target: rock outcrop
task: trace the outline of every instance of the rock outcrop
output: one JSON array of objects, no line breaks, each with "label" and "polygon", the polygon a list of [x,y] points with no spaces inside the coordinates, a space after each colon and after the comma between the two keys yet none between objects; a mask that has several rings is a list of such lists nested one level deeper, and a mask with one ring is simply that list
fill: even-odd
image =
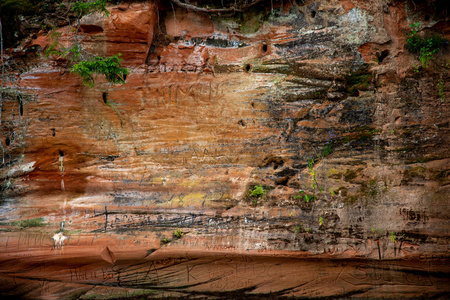
[{"label": "rock outcrop", "polygon": [[[93,89],[83,85],[81,79],[69,71],[70,61],[56,56],[45,57],[44,52],[53,41],[43,29],[5,53],[1,122],[2,163],[0,170],[1,187],[0,276],[2,294],[30,297],[127,297],[131,296],[180,297],[193,294],[205,297],[292,296],[325,297],[332,296],[391,297],[391,293],[403,297],[442,296],[448,293],[449,197],[449,68],[450,54],[445,48],[435,53],[426,68],[405,46],[411,24],[416,23],[422,33],[435,32],[449,39],[448,15],[423,1],[329,1],[263,1],[242,13],[219,15],[186,9],[168,1],[126,2],[108,7],[109,17],[99,14],[83,16],[77,36],[83,48],[92,55],[109,56],[119,53],[130,73],[124,85],[112,85],[98,75]],[[58,28],[60,45],[69,46],[75,35],[73,25],[62,23]],[[52,237],[62,231],[67,238],[58,249],[52,249]]]}]

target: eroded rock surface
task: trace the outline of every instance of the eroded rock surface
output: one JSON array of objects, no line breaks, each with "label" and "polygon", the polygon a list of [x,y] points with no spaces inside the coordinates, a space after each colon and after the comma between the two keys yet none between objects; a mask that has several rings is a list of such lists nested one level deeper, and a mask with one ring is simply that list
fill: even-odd
[{"label": "eroded rock surface", "polygon": [[[448,16],[421,2],[375,1],[326,1],[299,3],[288,1],[266,1],[246,12],[228,16],[211,15],[153,1],[124,3],[109,7],[110,17],[94,14],[82,17],[79,38],[84,49],[92,54],[107,56],[119,53],[130,73],[124,85],[111,85],[98,75],[93,89],[83,85],[80,78],[68,71],[69,61],[42,55],[52,41],[42,30],[5,54],[6,78],[2,100],[1,129],[2,162],[0,172],[2,182],[0,242],[1,294],[27,297],[104,298],[146,295],[150,297],[284,297],[351,297],[444,297],[448,292],[449,198],[449,50],[440,50],[427,68],[421,68],[416,56],[404,48],[410,24],[417,22],[422,32],[434,31],[449,39]],[[67,46],[74,37],[73,26],[60,23],[60,43]],[[55,250],[52,237],[62,230],[67,239]],[[258,198],[250,193],[260,184],[264,192]]]}]

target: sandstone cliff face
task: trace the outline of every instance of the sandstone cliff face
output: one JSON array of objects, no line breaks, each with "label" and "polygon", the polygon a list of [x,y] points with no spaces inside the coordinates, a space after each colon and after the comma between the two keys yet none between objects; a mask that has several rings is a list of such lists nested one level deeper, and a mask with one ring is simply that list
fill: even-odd
[{"label": "sandstone cliff face", "polygon": [[[14,272],[26,268],[30,277],[64,281],[68,297],[101,295],[101,290],[87,290],[86,283],[117,287],[109,292],[124,298],[123,292],[142,292],[139,288],[160,287],[169,296],[183,296],[172,290],[178,287],[191,292],[209,291],[218,292],[242,289],[242,293],[256,294],[283,291],[276,295],[313,295],[314,287],[298,288],[304,279],[287,280],[285,284],[254,281],[262,275],[270,277],[289,274],[289,269],[275,267],[271,276],[267,268],[292,263],[274,257],[284,255],[324,258],[362,258],[371,260],[437,258],[447,263],[449,219],[449,52],[440,50],[428,68],[419,68],[417,57],[404,48],[410,24],[418,22],[421,31],[437,31],[449,39],[448,18],[423,3],[396,1],[329,1],[299,3],[273,1],[232,16],[211,15],[151,1],[125,3],[109,7],[110,17],[93,14],[82,18],[79,36],[85,51],[98,55],[120,54],[130,72],[124,85],[111,85],[99,76],[93,89],[83,85],[80,78],[68,71],[68,61],[40,55],[51,42],[43,31],[9,52],[1,118],[2,184],[0,247],[5,247],[1,266]],[[336,277],[346,284],[340,291],[336,286],[315,296],[345,295],[354,292],[371,298],[387,292],[381,288],[369,292],[368,286],[405,285],[401,280],[356,282],[359,265],[344,265],[339,268],[318,262],[328,272],[318,286]],[[411,289],[402,289],[405,298],[426,292],[436,296],[446,291],[448,282],[428,274],[449,271],[436,266],[410,282]],[[253,271],[239,272],[241,279],[225,287],[227,257],[209,261],[209,253],[225,252],[265,255],[271,258],[233,256],[233,261],[253,267]],[[67,239],[64,249],[65,261],[52,267],[35,265],[32,259],[54,255],[51,238],[63,222]],[[2,274],[3,293],[23,293],[31,297],[55,293],[56,287],[26,290],[27,280],[22,278],[18,289],[12,285],[12,278]],[[215,277],[198,267],[195,277],[171,277],[170,272],[203,264],[210,266],[220,264]],[[391,270],[388,277],[403,278],[412,267],[399,262],[395,270],[381,264],[375,268]],[[168,268],[144,266],[151,259],[173,259]],[[70,26],[60,27],[62,44],[68,44],[74,34]],[[258,184],[266,191],[259,198],[249,195]],[[305,261],[297,267],[314,272],[315,265]],[[142,264],[133,274],[131,259],[139,259]],[[178,228],[185,233],[180,240],[171,236]],[[15,266],[9,260],[18,258],[10,253],[19,253],[21,263]],[[36,268],[44,268],[48,275],[35,275]],[[108,278],[96,278],[104,268]],[[31,227],[33,219],[46,226]]]}]

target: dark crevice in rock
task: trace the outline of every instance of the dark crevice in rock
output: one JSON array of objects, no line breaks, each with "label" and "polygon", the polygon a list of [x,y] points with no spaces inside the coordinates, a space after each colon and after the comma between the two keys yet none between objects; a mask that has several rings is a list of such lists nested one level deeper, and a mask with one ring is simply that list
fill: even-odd
[{"label": "dark crevice in rock", "polygon": [[105,104],[107,104],[108,100],[108,93],[107,92],[103,92],[102,95],[102,99]]},{"label": "dark crevice in rock", "polygon": [[378,56],[378,62],[381,63],[382,63],[385,58],[389,55],[389,50],[383,50]]}]

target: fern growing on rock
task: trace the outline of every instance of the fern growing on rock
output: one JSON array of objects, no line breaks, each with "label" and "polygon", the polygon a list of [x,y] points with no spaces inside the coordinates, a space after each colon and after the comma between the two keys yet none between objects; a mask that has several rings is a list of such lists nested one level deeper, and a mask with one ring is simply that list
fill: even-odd
[{"label": "fern growing on rock", "polygon": [[119,53],[118,55],[114,55],[110,57],[95,57],[91,60],[81,61],[71,67],[71,72],[75,73],[81,76],[84,84],[92,88],[95,84],[93,75],[96,74],[105,75],[107,81],[113,84],[121,84],[125,83],[125,76],[129,73],[128,69],[121,67],[121,61],[123,60],[118,57],[122,54]]},{"label": "fern growing on rock", "polygon": [[96,12],[109,16],[110,14],[106,7],[106,0],[97,0],[95,1],[78,1],[72,4],[71,11],[75,12],[77,16],[74,41],[71,47],[67,48],[62,47],[59,41],[61,34],[54,29],[49,35],[51,43],[45,52],[47,56],[54,55],[68,59],[74,64],[70,67],[71,72],[77,74],[82,78],[83,84],[92,87],[95,85],[94,75],[104,75],[109,83],[114,84],[124,84],[126,76],[129,72],[128,69],[121,66],[122,59],[119,59],[120,53],[109,57],[94,56],[83,49],[78,40],[78,34],[80,27],[80,18],[84,15]]}]

